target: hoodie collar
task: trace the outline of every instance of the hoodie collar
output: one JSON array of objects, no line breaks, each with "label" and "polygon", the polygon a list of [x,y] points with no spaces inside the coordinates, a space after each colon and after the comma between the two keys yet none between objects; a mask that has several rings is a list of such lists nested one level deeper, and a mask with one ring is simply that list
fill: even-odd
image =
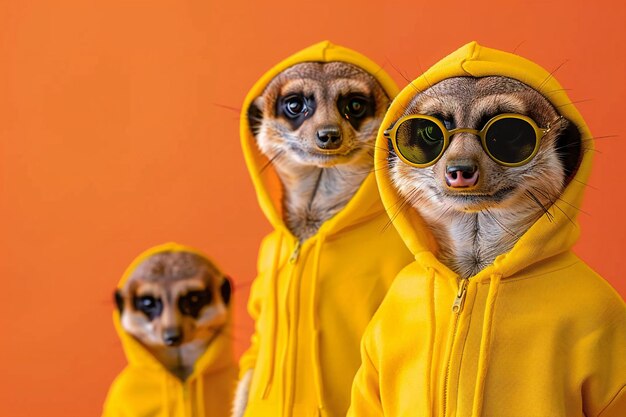
[{"label": "hoodie collar", "polygon": [[[337,61],[344,62],[357,66],[372,75],[381,85],[391,99],[397,94],[398,88],[392,79],[380,66],[361,54],[347,48],[336,45],[328,41],[323,41],[294,54],[276,65],[263,75],[254,85],[245,98],[240,119],[240,134],[246,165],[251,176],[260,206],[264,214],[272,226],[290,237],[291,235],[283,220],[282,205],[282,187],[276,171],[271,165],[267,166],[268,160],[259,150],[248,122],[248,110],[253,101],[262,94],[266,87],[277,74],[294,65],[306,62],[326,62]],[[352,225],[383,211],[380,201],[374,176],[370,174],[366,178],[359,189],[350,201],[337,215],[325,222],[322,227],[325,234],[331,234],[348,226]]]},{"label": "hoodie collar", "polygon": [[375,154],[375,171],[383,203],[394,225],[407,246],[421,263],[436,270],[443,275],[454,276],[453,272],[437,260],[433,254],[437,249],[437,243],[421,217],[415,210],[409,209],[396,214],[401,198],[393,186],[387,161],[389,153],[388,143],[383,133],[402,113],[417,91],[422,91],[447,78],[463,76],[479,77],[492,76],[504,76],[518,80],[541,92],[563,116],[576,125],[585,144],[585,149],[577,172],[562,194],[561,199],[564,203],[557,208],[553,206],[549,208],[552,218],[543,216],[524,234],[510,251],[497,257],[493,263],[477,275],[487,277],[495,273],[507,277],[532,264],[570,249],[580,235],[577,218],[585,187],[591,169],[593,144],[592,136],[584,120],[554,76],[535,63],[516,55],[482,46],[475,42],[470,42],[437,63],[402,90],[393,102],[383,121],[377,138]]}]

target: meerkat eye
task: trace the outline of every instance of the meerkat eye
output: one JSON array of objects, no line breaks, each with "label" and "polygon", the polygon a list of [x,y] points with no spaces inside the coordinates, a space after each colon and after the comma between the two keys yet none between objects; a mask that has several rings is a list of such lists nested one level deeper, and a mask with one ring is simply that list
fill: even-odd
[{"label": "meerkat eye", "polygon": [[152,320],[160,315],[162,311],[162,300],[149,295],[134,297],[134,304],[135,308],[145,314],[148,318],[148,319]]},{"label": "meerkat eye", "polygon": [[366,98],[355,96],[350,99],[345,106],[344,111],[344,116],[347,118],[361,118],[366,115],[367,110],[368,102]]},{"label": "meerkat eye", "polygon": [[182,314],[197,318],[202,308],[211,303],[212,299],[212,295],[209,289],[202,291],[192,291],[180,297],[178,303],[178,307]]},{"label": "meerkat eye", "polygon": [[350,94],[350,95],[338,97],[337,107],[341,115],[351,124],[353,128],[358,130],[364,119],[368,116],[373,116],[375,111],[374,104],[371,99],[360,94]]},{"label": "meerkat eye", "polygon": [[443,141],[441,134],[442,134],[440,128],[432,125],[427,126],[419,131],[419,133],[424,141],[428,143],[435,143]]},{"label": "meerkat eye", "polygon": [[283,105],[284,111],[287,116],[291,118],[296,118],[302,114],[302,113],[306,113],[308,109],[306,101],[303,96],[297,95],[293,95],[286,97],[283,101]]},{"label": "meerkat eye", "polygon": [[439,113],[437,113],[432,115],[432,117],[434,117],[443,123],[444,127],[448,130],[450,130],[454,128],[454,124],[452,119],[451,118]]},{"label": "meerkat eye", "polygon": [[340,98],[337,104],[340,112],[347,120],[356,119],[360,119],[371,113],[370,108],[370,100],[367,98],[361,95],[352,94],[345,97],[340,97]]}]

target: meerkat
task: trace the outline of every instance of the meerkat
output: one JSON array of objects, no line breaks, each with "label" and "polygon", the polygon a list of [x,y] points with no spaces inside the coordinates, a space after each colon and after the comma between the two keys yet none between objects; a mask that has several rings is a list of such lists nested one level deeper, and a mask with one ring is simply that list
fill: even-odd
[{"label": "meerkat", "polygon": [[618,294],[571,250],[579,235],[576,219],[591,168],[593,140],[584,120],[552,73],[521,57],[471,42],[448,55],[405,88],[392,103],[378,137],[375,161],[377,181],[388,216],[415,257],[396,277],[361,340],[361,366],[354,379],[348,417],[421,415],[454,416],[574,416],[623,415],[626,408],[626,366],[622,354],[626,341],[626,307]]},{"label": "meerkat", "polygon": [[[278,74],[266,85],[261,95],[255,98],[247,110],[248,122],[258,148],[275,170],[282,186],[282,221],[300,244],[315,235],[323,224],[344,209],[373,169],[373,157],[376,134],[390,102],[387,92],[373,75],[354,65],[345,62],[331,61],[327,62],[302,62],[289,67]],[[242,417],[246,409],[253,374],[252,369],[242,376],[235,395],[233,416]]]},{"label": "meerkat", "polygon": [[259,149],[267,156],[277,171],[284,190],[283,206],[286,225],[294,235],[302,241],[315,234],[322,224],[341,210],[350,200],[365,178],[372,171],[374,143],[377,131],[390,99],[374,77],[356,66],[342,62],[305,62],[293,66],[283,71],[270,82],[261,96],[257,98],[249,109],[250,125],[256,137]]},{"label": "meerkat", "polygon": [[[465,279],[474,275],[493,262],[498,255],[508,252],[522,235],[556,202],[575,172],[581,156],[580,134],[573,124],[561,117],[553,105],[539,92],[517,80],[498,75],[480,78],[458,77],[447,79],[416,95],[407,107],[403,116],[418,114],[434,118],[448,131],[459,128],[475,130],[454,134],[448,147],[434,164],[423,167],[415,167],[403,162],[390,145],[389,163],[393,183],[401,195],[425,220],[440,247],[438,259]],[[539,127],[548,131],[540,140],[536,155],[526,163],[518,166],[509,166],[496,162],[483,147],[476,134],[500,114],[526,115]],[[533,146],[516,135],[534,135],[525,121],[513,122],[511,128],[494,124],[485,140],[496,143],[498,139],[505,141],[510,148]],[[436,131],[431,139],[409,122],[397,132],[397,141],[407,143],[421,141],[439,151],[444,139]],[[518,126],[529,131],[521,132],[513,131]]]},{"label": "meerkat", "polygon": [[144,260],[135,270],[121,289],[115,292],[115,301],[120,314],[122,328],[137,340],[170,372],[184,381],[192,374],[195,364],[226,323],[231,290],[229,279],[222,274],[211,262],[191,252],[178,251],[157,253]]}]

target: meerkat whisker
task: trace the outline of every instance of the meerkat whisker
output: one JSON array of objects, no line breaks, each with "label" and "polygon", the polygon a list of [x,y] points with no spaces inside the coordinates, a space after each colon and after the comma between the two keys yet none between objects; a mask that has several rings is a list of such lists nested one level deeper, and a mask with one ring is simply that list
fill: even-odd
[{"label": "meerkat whisker", "polygon": [[575,101],[571,101],[567,103],[556,106],[555,107],[559,109],[564,107],[573,105],[577,104],[582,103],[593,101],[593,99],[589,98],[591,99],[583,99]]},{"label": "meerkat whisker", "polygon": [[553,78],[554,74],[560,70],[565,64],[569,62],[570,61],[566,59],[553,70],[549,73],[547,77],[540,83],[537,89],[537,91],[541,92],[543,94],[542,88],[546,85],[551,78]]},{"label": "meerkat whisker", "polygon": [[572,181],[574,181],[584,186],[594,190],[599,190],[599,188],[595,186],[588,183],[586,183],[582,181],[575,178],[572,178]]},{"label": "meerkat whisker", "polygon": [[552,90],[548,92],[545,92],[542,94],[546,95],[550,95],[555,94],[561,92],[573,91],[573,89],[567,88],[560,88],[562,89],[558,89]]},{"label": "meerkat whisker", "polygon": [[398,210],[393,214],[388,221],[384,226],[380,232],[385,232],[389,227],[393,225],[393,221],[397,218],[399,214],[407,208],[411,206],[412,201],[413,197],[419,193],[419,190],[415,189],[412,193],[408,194],[405,199],[395,203],[391,207],[395,206],[399,203],[400,204]]},{"label": "meerkat whisker", "polygon": [[518,43],[516,47],[513,49],[512,54],[517,54],[517,50],[526,42],[526,40],[522,40],[522,41]]},{"label": "meerkat whisker", "polygon": [[280,150],[275,154],[263,165],[259,171],[260,175],[262,173],[278,159],[284,152],[284,150]]},{"label": "meerkat whisker", "polygon": [[518,235],[507,227],[501,222],[497,219],[497,218],[490,210],[485,208],[484,213],[488,216],[503,230],[513,237],[517,239],[519,239],[519,235]]},{"label": "meerkat whisker", "polygon": [[222,104],[218,103],[211,103],[215,106],[218,107],[235,112],[240,113],[241,113],[241,108],[239,108],[232,106]]},{"label": "meerkat whisker", "polygon": [[525,193],[531,201],[533,201],[539,207],[540,207],[545,214],[547,218],[551,221],[553,220],[553,215],[549,211],[541,202],[531,191],[527,190],[526,189]]},{"label": "meerkat whisker", "polygon": [[548,198],[553,201],[558,200],[577,210],[582,213],[587,215],[591,215],[591,214],[572,204],[560,197],[552,195],[546,191],[545,190],[541,190],[538,188],[534,186],[532,186],[533,189],[543,194]]},{"label": "meerkat whisker", "polygon": [[[541,194],[549,201],[550,205],[554,206],[555,207],[563,213],[574,226],[575,226],[575,224],[573,220],[560,208],[556,202],[556,200],[561,200],[559,201],[565,202],[565,201],[557,197],[558,198],[551,197],[549,193],[534,186],[532,188],[536,191]],[[568,205],[577,209],[579,208],[575,207],[568,203]]]}]

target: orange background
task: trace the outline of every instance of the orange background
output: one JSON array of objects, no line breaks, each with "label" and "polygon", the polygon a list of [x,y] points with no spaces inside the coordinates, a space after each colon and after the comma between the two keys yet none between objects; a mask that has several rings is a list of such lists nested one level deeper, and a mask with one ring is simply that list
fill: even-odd
[{"label": "orange background", "polygon": [[0,292],[0,416],[97,416],[109,384],[126,362],[111,323],[112,290],[130,259],[147,247],[172,239],[198,247],[214,257],[237,280],[237,354],[244,348],[252,327],[244,308],[260,238],[270,230],[258,207],[239,147],[237,110],[248,89],[267,68],[307,45],[325,39],[354,48],[381,63],[402,86],[405,82],[396,67],[411,79],[446,54],[472,39],[493,47],[518,52],[551,70],[566,62],[555,75],[569,91],[596,136],[618,135],[598,142],[594,170],[580,219],[584,233],[575,251],[626,296],[623,270],[626,224],[623,212],[626,151],[624,105],[626,89],[626,15],[622,2],[582,1],[433,2],[399,1],[388,4],[350,0],[247,2],[240,0],[101,1],[79,0],[30,1],[12,0],[0,5]]}]

